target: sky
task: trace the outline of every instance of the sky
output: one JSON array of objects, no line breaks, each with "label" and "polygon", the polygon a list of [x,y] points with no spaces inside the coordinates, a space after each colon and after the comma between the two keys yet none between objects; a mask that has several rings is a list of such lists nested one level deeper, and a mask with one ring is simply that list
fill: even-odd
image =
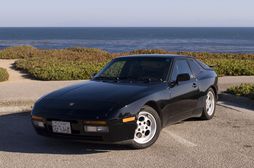
[{"label": "sky", "polygon": [[0,0],[0,27],[254,27],[254,0]]}]

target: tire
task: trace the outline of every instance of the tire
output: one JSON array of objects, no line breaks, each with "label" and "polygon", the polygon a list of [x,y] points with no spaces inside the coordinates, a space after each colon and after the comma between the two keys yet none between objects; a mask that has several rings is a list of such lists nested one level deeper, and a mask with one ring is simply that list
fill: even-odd
[{"label": "tire", "polygon": [[[209,120],[212,119],[215,113],[216,107],[216,95],[213,89],[211,88],[209,88],[207,92],[205,102],[204,100],[204,105],[202,114],[201,119],[205,120]],[[211,102],[208,102],[209,101]]]},{"label": "tire", "polygon": [[141,149],[146,148],[152,145],[158,138],[160,133],[161,127],[161,122],[160,118],[158,114],[152,107],[145,105],[140,111],[138,114],[137,121],[137,126],[136,130],[134,134],[134,139],[132,139],[129,145],[133,148],[136,149]]}]

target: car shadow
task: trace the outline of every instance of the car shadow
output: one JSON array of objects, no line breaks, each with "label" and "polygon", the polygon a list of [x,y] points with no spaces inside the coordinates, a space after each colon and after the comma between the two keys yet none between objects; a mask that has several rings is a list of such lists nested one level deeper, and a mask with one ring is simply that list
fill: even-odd
[{"label": "car shadow", "polygon": [[227,93],[222,93],[224,94],[219,94],[219,101],[220,101],[222,105],[226,105],[236,107],[241,108],[252,111],[254,112],[254,100],[252,100],[248,98],[239,96],[235,96]]},{"label": "car shadow", "polygon": [[48,138],[37,135],[32,126],[30,119],[30,112],[20,112],[22,113],[0,114],[0,151],[10,152],[27,153],[34,153],[57,154],[86,154],[103,153],[108,152],[114,150],[128,150],[127,146],[122,145],[96,144],[90,144],[78,141]]}]

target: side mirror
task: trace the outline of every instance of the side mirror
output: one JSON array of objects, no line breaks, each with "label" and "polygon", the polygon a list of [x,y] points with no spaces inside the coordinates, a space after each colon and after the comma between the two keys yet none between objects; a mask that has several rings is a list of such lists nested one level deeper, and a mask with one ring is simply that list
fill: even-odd
[{"label": "side mirror", "polygon": [[97,74],[98,73],[93,73],[90,75],[90,79],[93,79]]},{"label": "side mirror", "polygon": [[182,73],[184,74],[180,74],[178,75],[176,80],[177,82],[186,81],[190,80],[190,75],[187,73]]}]

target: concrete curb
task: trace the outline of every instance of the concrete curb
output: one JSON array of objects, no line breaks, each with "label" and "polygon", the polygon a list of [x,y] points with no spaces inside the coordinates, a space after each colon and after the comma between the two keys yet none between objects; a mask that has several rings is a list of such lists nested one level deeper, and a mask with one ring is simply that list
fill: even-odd
[{"label": "concrete curb", "polygon": [[31,111],[32,108],[35,102],[36,101],[31,100],[28,100],[24,101],[0,101],[0,113],[4,113],[19,112]]},{"label": "concrete curb", "polygon": [[0,108],[0,113],[13,113],[26,112],[30,112],[32,109],[32,107],[30,106],[4,106]]},{"label": "concrete curb", "polygon": [[4,101],[0,101],[0,105],[1,107],[4,106],[31,106],[37,101],[35,100],[8,100]]}]

